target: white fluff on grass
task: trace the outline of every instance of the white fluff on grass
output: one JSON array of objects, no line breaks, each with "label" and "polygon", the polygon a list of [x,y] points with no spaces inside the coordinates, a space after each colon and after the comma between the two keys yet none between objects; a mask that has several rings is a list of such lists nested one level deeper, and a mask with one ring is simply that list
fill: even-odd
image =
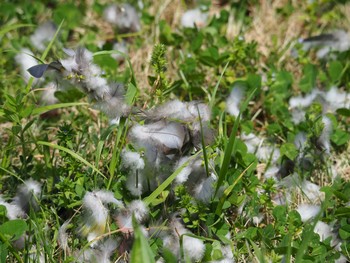
[{"label": "white fluff on grass", "polygon": [[56,84],[52,82],[50,82],[46,84],[42,92],[41,99],[40,99],[42,104],[45,105],[52,105],[58,103],[59,101],[55,96],[55,92],[57,91],[56,86]]},{"label": "white fluff on grass", "polygon": [[105,228],[109,217],[109,211],[105,205],[105,204],[112,203],[119,207],[123,207],[123,203],[115,198],[112,192],[101,190],[97,190],[99,191],[87,192],[83,199],[83,208],[85,213],[85,217],[83,217],[84,223],[81,227],[80,232],[87,236],[88,241],[91,241],[97,237],[105,232]]},{"label": "white fluff on grass", "polygon": [[301,108],[306,108],[310,106],[315,100],[318,95],[322,95],[321,94],[320,90],[314,89],[310,93],[303,96],[301,95],[290,98],[289,103],[289,107],[290,109]]},{"label": "white fluff on grass", "polygon": [[[113,50],[121,52],[125,54],[126,56],[128,53],[128,49],[127,45],[125,41],[121,41],[123,42],[118,42],[114,44],[112,48]],[[125,60],[125,57],[121,54],[117,53],[113,53],[112,55],[111,53],[111,57],[115,59],[116,61],[121,62]]]},{"label": "white fluff on grass", "polygon": [[69,219],[68,221],[66,221],[61,225],[59,229],[57,238],[58,244],[61,249],[67,253],[69,251],[68,240],[67,227],[69,223]]},{"label": "white fluff on grass", "polygon": [[221,260],[218,262],[225,263],[233,263],[235,262],[234,257],[231,246],[230,245],[226,245],[221,247],[222,251],[221,249],[222,254],[224,257],[225,258]]},{"label": "white fluff on grass", "polygon": [[202,143],[202,134],[206,145],[212,143],[214,136],[213,132],[210,128],[209,123],[211,116],[211,112],[209,107],[205,104],[198,101],[186,102],[182,102],[178,100],[172,100],[146,112],[145,113],[145,117],[150,120],[154,121],[158,121],[166,119],[169,120],[173,120],[178,122],[182,122],[191,135],[192,143],[195,147],[200,148]]},{"label": "white fluff on grass", "polygon": [[324,116],[322,118],[322,122],[324,126],[324,127],[319,138],[318,137],[317,142],[324,150],[324,151],[326,154],[330,154],[331,145],[330,142],[330,138],[332,131],[332,123],[330,119],[328,117]]},{"label": "white fluff on grass", "polygon": [[277,177],[278,171],[279,173],[280,168],[276,166],[271,166],[265,171],[264,175],[265,179],[267,179],[271,178],[277,182],[278,181],[279,181]]},{"label": "white fluff on grass", "polygon": [[277,148],[273,146],[264,145],[260,147],[258,147],[256,154],[256,155],[259,160],[267,162],[271,160],[272,165],[273,164],[277,163],[278,160],[280,156],[280,150]]},{"label": "white fluff on grass", "polygon": [[248,152],[251,153],[256,153],[256,157],[261,161],[267,162],[271,160],[272,165],[273,164],[277,163],[278,160],[280,156],[280,150],[274,146],[264,143],[264,139],[258,137],[252,133],[248,134],[244,133],[241,136],[241,138],[245,143],[247,147]]},{"label": "white fluff on grass", "polygon": [[125,209],[120,210],[115,217],[115,219],[120,229],[125,233],[133,232],[132,219],[133,214],[135,218],[138,223],[142,223],[148,216],[149,210],[147,206],[143,201],[139,200],[135,200],[131,202],[131,203],[127,205]]},{"label": "white fluff on grass", "polygon": [[188,258],[193,262],[194,261],[199,261],[203,258],[205,250],[205,246],[202,240],[190,236],[184,235],[183,238],[183,246],[185,258],[189,257]]},{"label": "white fluff on grass", "polygon": [[289,103],[289,109],[291,110],[293,122],[297,124],[305,120],[305,113],[304,109],[306,109],[311,106],[312,103],[317,102],[321,103],[323,107],[323,113],[329,112],[334,113],[337,109],[342,108],[350,108],[350,94],[346,92],[340,90],[336,87],[331,87],[329,91],[325,92],[318,89],[314,89],[309,93],[303,96],[297,96],[290,98]]},{"label": "white fluff on grass", "polygon": [[259,225],[262,221],[264,219],[264,215],[261,213],[256,216],[253,216],[252,219],[253,223],[255,226],[259,226]]},{"label": "white fluff on grass", "polygon": [[[38,64],[38,61],[33,57],[34,55],[32,51],[27,48],[22,48],[19,53],[15,56],[15,60],[17,64],[20,68],[21,74],[26,83],[27,82],[28,82],[31,76],[31,74],[26,70]],[[40,81],[39,79],[34,79],[34,84]]]},{"label": "white fluff on grass", "polygon": [[303,193],[311,202],[315,202],[322,201],[324,198],[324,192],[323,194],[320,190],[320,186],[311,182],[307,180],[304,180],[301,185],[301,189]]},{"label": "white fluff on grass", "polygon": [[182,121],[187,122],[199,121],[199,114],[202,121],[206,121],[210,120],[211,112],[209,108],[206,104],[197,101],[187,102],[182,102],[176,99],[177,100],[172,100],[165,103],[153,109],[146,113],[149,117],[153,119],[157,119],[168,118]]},{"label": "white fluff on grass", "polygon": [[[193,168],[192,167],[191,163],[188,163],[187,166],[184,167],[177,176],[176,175],[175,182],[176,184],[180,184],[185,183],[188,179],[188,178],[191,173]],[[189,160],[189,157],[185,156],[186,157],[182,157],[178,162],[177,165],[176,165],[174,170],[176,170],[182,166],[183,164]]]},{"label": "white fluff on grass", "polygon": [[340,90],[336,87],[331,87],[331,88],[325,95],[325,99],[326,99],[328,103],[328,107],[326,110],[331,112],[335,112],[337,109],[342,108],[350,108],[350,93],[345,92]]},{"label": "white fluff on grass", "polygon": [[300,133],[297,133],[294,139],[294,144],[299,151],[303,151],[307,143],[307,137],[306,133],[302,132],[298,132]]},{"label": "white fluff on grass", "polygon": [[120,32],[126,33],[127,32],[137,32],[141,30],[141,27],[140,18],[135,8],[129,4],[125,3],[123,4],[118,4],[120,5],[114,4],[110,5],[104,10],[104,14],[103,15],[105,20],[114,26],[116,26]]},{"label": "white fluff on grass", "polygon": [[106,79],[102,77],[102,70],[98,66],[93,63],[93,56],[91,52],[83,48],[78,48],[76,51],[72,50],[66,50],[68,57],[65,59],[61,59],[60,62],[66,71],[64,72],[64,76],[74,85],[81,88],[83,92],[88,93],[90,97],[99,100],[103,99],[107,95],[110,90]]},{"label": "white fluff on grass", "polygon": [[271,160],[271,163],[275,164],[280,156],[280,150],[277,148],[271,145],[264,143],[264,139],[258,137],[254,134],[252,133],[248,134],[244,133],[240,136],[246,145],[249,153],[256,153],[256,157],[261,161],[267,162],[267,161]]},{"label": "white fluff on grass", "polygon": [[305,113],[304,109],[310,107],[312,103],[316,101],[316,99],[321,98],[322,98],[322,92],[316,89],[315,89],[310,92],[312,93],[307,94],[304,96],[297,96],[290,98],[289,103],[289,108],[291,111],[292,115],[292,119],[295,124],[299,124],[301,122],[305,120]]},{"label": "white fluff on grass", "polygon": [[126,168],[133,170],[133,171],[140,170],[144,169],[145,165],[144,161],[140,154],[137,152],[130,151],[126,149],[123,149],[121,155],[122,161],[122,165],[125,169]]},{"label": "white fluff on grass", "polygon": [[[171,234],[163,237],[163,246],[172,252],[175,256],[180,257],[180,249],[183,249],[184,254],[185,258],[187,258],[192,262],[200,261],[204,257],[205,247],[203,241],[197,238],[185,235],[184,234],[193,234],[183,226],[176,218],[170,221],[169,227],[171,230]],[[180,236],[182,236],[182,244],[182,248],[180,248]]]},{"label": "white fluff on grass", "polygon": [[16,196],[14,198],[12,203],[15,205],[20,207],[23,211],[28,212],[29,212],[30,208],[37,210],[38,208],[38,200],[40,199],[41,189],[41,183],[38,182],[32,179],[27,179],[29,180],[24,181],[24,183],[18,187]]},{"label": "white fluff on grass", "polygon": [[132,195],[137,197],[142,195],[147,187],[146,188],[147,179],[144,175],[144,173],[135,171],[136,172],[132,172],[127,175],[127,179],[125,185],[128,190],[131,194]]},{"label": "white fluff on grass", "polygon": [[241,104],[245,95],[245,89],[242,85],[238,85],[236,84],[233,88],[230,94],[226,100],[226,111],[231,115],[237,117],[239,113]]},{"label": "white fluff on grass", "polygon": [[6,215],[7,217],[7,218],[11,220],[25,217],[25,213],[20,206],[16,205],[18,204],[10,203],[6,202],[2,197],[1,195],[0,198],[0,205],[6,206],[5,207],[7,211]]},{"label": "white fluff on grass", "polygon": [[318,221],[315,226],[314,231],[316,233],[320,236],[320,240],[323,241],[328,238],[331,237],[332,237],[332,242],[330,243],[333,243],[332,246],[336,244],[334,244],[336,241],[336,236],[332,231],[332,230],[331,226],[321,221]]},{"label": "white fluff on grass", "polygon": [[57,28],[55,24],[51,22],[46,22],[42,24],[41,24],[30,37],[30,40],[33,46],[34,47],[40,51],[44,51],[46,49],[47,45],[53,38],[57,30]]},{"label": "white fluff on grass", "polygon": [[325,34],[318,36],[300,40],[300,41],[303,45],[303,49],[307,51],[311,48],[320,48],[317,52],[316,54],[318,58],[324,58],[332,51],[344,52],[350,49],[350,38],[349,33],[343,30],[335,30],[335,31]]},{"label": "white fluff on grass", "polygon": [[110,256],[111,258],[113,252],[117,249],[118,245],[118,243],[115,239],[111,238],[109,238],[107,239],[99,245],[99,253],[97,253],[96,258],[96,262],[103,263],[107,263],[111,262],[110,260]]},{"label": "white fluff on grass", "polygon": [[158,122],[143,125],[135,124],[129,132],[129,136],[136,142],[138,146],[146,148],[146,157],[149,161],[157,159],[157,150],[163,152],[167,155],[173,150],[181,151],[181,149],[188,139],[188,135],[184,126],[177,122],[158,121]]},{"label": "white fluff on grass", "polygon": [[33,245],[29,250],[30,252],[28,254],[28,262],[31,263],[45,263],[47,262],[46,258],[40,250],[40,248],[38,249],[39,248],[35,245]]},{"label": "white fluff on grass", "polygon": [[124,149],[123,149],[121,154],[122,162],[122,167],[129,170],[128,171],[127,178],[125,186],[133,196],[140,196],[145,188],[147,182],[147,178],[144,175],[143,169],[145,168],[145,164],[144,160],[138,152],[134,152]]},{"label": "white fluff on grass", "polygon": [[301,204],[297,207],[297,212],[299,213],[301,217],[301,221],[304,222],[305,222],[315,217],[321,211],[321,207],[319,205]]},{"label": "white fluff on grass", "polygon": [[302,182],[298,173],[294,172],[293,174],[286,177],[281,180],[278,184],[279,187],[293,188],[298,187],[302,184]]},{"label": "white fluff on grass", "polygon": [[104,112],[110,119],[111,123],[118,123],[120,117],[128,115],[130,111],[130,108],[125,101],[124,96],[125,91],[122,84],[110,83],[103,77],[103,72],[98,66],[93,63],[93,56],[91,52],[83,48],[78,48],[76,51],[66,49],[64,53],[68,54],[66,59],[61,59],[60,62],[65,70],[63,72],[63,83],[68,83],[79,88],[90,97],[89,98],[95,102],[95,107]]},{"label": "white fluff on grass", "polygon": [[196,9],[192,9],[187,11],[182,15],[181,20],[181,24],[183,27],[192,28],[196,27],[198,28],[203,27],[206,25],[208,17],[208,14],[203,12],[199,9],[198,8]]},{"label": "white fluff on grass", "polygon": [[254,153],[257,147],[258,147],[263,144],[263,139],[259,138],[254,134],[253,133],[245,134],[247,133],[242,133],[241,136],[241,138],[245,143],[247,147],[249,153]]},{"label": "white fluff on grass", "polygon": [[194,187],[194,191],[193,189],[195,199],[196,199],[204,203],[209,203],[213,197],[215,192],[214,185],[213,185],[217,180],[217,178],[215,174],[213,172],[212,174],[197,185]]},{"label": "white fluff on grass", "polygon": [[115,250],[116,250],[118,246],[118,242],[114,239],[113,238],[109,238],[101,242],[99,242],[97,246],[93,248],[89,248],[82,251],[78,251],[75,259],[77,261],[75,262],[88,263],[109,263],[111,262],[110,258]]},{"label": "white fluff on grass", "polygon": [[95,102],[95,107],[103,112],[109,117],[111,125],[112,124],[119,124],[120,117],[128,115],[131,109],[131,107],[125,102],[124,93],[124,87],[120,84],[114,83],[116,84],[111,84],[109,85],[109,89],[102,99]]}]

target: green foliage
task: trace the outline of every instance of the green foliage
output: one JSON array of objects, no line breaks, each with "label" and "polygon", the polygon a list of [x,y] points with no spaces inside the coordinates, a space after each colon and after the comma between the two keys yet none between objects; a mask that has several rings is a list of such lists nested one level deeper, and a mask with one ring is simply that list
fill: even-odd
[{"label": "green foliage", "polygon": [[134,236],[134,240],[133,249],[132,247],[130,262],[136,263],[139,262],[151,263],[156,261],[153,253],[146,238],[135,220],[134,216],[133,218]]}]

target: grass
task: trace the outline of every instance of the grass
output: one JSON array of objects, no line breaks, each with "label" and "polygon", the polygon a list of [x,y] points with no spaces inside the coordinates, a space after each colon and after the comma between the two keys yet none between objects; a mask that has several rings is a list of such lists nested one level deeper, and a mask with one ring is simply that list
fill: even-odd
[{"label": "grass", "polygon": [[[119,262],[123,259],[132,262],[178,262],[194,262],[199,254],[199,262],[333,262],[348,262],[350,233],[348,201],[350,197],[349,170],[349,103],[341,107],[339,99],[349,93],[349,51],[334,52],[325,59],[317,58],[317,49],[304,50],[298,39],[340,28],[350,28],[347,18],[350,6],[339,1],[317,3],[279,0],[271,2],[244,1],[240,3],[212,4],[208,1],[201,1],[203,10],[208,9],[209,18],[203,27],[185,28],[181,27],[181,17],[184,11],[197,5],[186,1],[143,1],[143,9],[131,0],[140,15],[142,30],[138,32],[121,32],[103,19],[104,1],[54,1],[52,5],[4,2],[0,8],[0,19],[5,25],[0,31],[0,87],[0,195],[0,262],[96,262]],[[64,65],[58,70],[48,70],[41,82],[25,77],[15,57],[26,47],[33,51],[33,57],[45,64],[66,58],[63,47],[75,49],[82,45],[91,52],[91,60],[84,64],[89,70],[76,69],[70,72]],[[47,13],[52,14],[53,22],[58,26],[42,51],[32,44],[30,36],[47,18]],[[305,98],[317,88],[319,92],[314,101],[303,108],[301,121],[294,121],[300,109],[292,107],[291,100],[301,94]],[[114,96],[99,95],[91,81],[102,83],[123,83],[125,91],[114,89]],[[49,81],[59,88],[54,103],[45,104],[44,99]],[[303,221],[299,208],[301,204],[319,206],[319,211]],[[112,46],[117,41],[125,40],[129,53],[113,50]],[[228,100],[229,94],[236,89],[241,89],[242,97],[236,102]],[[237,103],[239,115],[229,114],[226,109],[229,103]],[[121,110],[118,122],[109,117],[105,112]],[[173,108],[159,109],[174,99],[181,101]],[[187,247],[186,238],[194,238],[192,251]],[[302,134],[305,138],[301,148],[295,142]],[[87,197],[89,192],[95,203],[91,205]],[[68,226],[64,233],[60,227],[66,222]],[[332,97],[332,87],[337,87],[337,94]],[[331,98],[339,100],[333,104],[327,104]],[[114,60],[113,55],[121,55],[121,60]],[[95,63],[101,70],[91,69]],[[75,84],[63,88],[69,82]]]}]

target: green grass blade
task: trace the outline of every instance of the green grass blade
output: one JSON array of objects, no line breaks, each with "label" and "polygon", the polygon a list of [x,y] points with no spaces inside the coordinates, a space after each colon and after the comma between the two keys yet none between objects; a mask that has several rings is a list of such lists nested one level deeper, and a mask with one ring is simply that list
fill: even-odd
[{"label": "green grass blade", "polygon": [[64,21],[65,20],[62,20],[55,33],[55,34],[51,40],[43,53],[41,57],[40,56],[41,61],[44,61],[48,53],[52,47],[52,46],[58,35],[63,25]]},{"label": "green grass blade", "polygon": [[147,205],[151,204],[172,182],[181,171],[188,165],[190,161],[196,158],[202,151],[200,151],[196,153],[196,154],[192,156],[183,164],[172,174],[160,185],[147,197],[143,200]]},{"label": "green grass blade", "polygon": [[226,71],[229,64],[229,63],[228,61],[224,68],[220,76],[211,96],[210,104],[209,105],[210,109],[213,109],[215,103],[215,99],[217,91],[222,79],[224,74]]},{"label": "green grass blade", "polygon": [[[54,36],[48,45],[40,58],[41,61],[44,61],[55,40],[56,39],[61,28],[64,22],[64,19],[60,24]],[[31,88],[33,83],[34,77],[30,77],[30,78],[27,84],[26,89],[26,93],[28,94]]]},{"label": "green grass blade", "polygon": [[43,145],[51,147],[58,150],[63,151],[69,154],[76,159],[80,161],[91,168],[92,169],[96,172],[102,176],[106,179],[105,175],[101,172],[93,165],[87,161],[82,157],[76,153],[67,148],[60,146],[56,144],[51,143],[42,141],[38,141],[37,143],[41,145]]},{"label": "green grass blade", "polygon": [[266,261],[266,260],[261,249],[251,240],[249,238],[249,241],[254,250],[255,257],[256,257],[258,262],[263,263],[267,262]]},{"label": "green grass blade", "polygon": [[55,109],[71,107],[76,106],[84,106],[89,105],[88,103],[80,102],[74,102],[70,103],[63,103],[48,105],[43,106],[35,108],[32,112],[32,116],[34,116],[42,114]]},{"label": "green grass blade", "polygon": [[201,135],[201,141],[203,153],[203,155],[205,166],[206,174],[208,178],[209,176],[209,163],[206,148],[204,137],[203,130],[202,120],[200,114],[198,106],[197,105],[197,110],[199,119]]},{"label": "green grass blade", "polygon": [[32,27],[35,25],[31,24],[16,24],[12,25],[8,25],[3,27],[0,31],[0,39],[7,33],[11,31],[19,28],[28,27]]},{"label": "green grass blade", "polygon": [[221,197],[215,212],[216,214],[216,215],[220,216],[222,212],[222,208],[224,204],[225,200],[227,200],[227,199],[231,193],[234,188],[238,183],[246,172],[252,168],[256,167],[252,165],[255,163],[253,161],[236,179],[233,183],[234,184],[230,185],[227,189],[226,188],[222,197]]},{"label": "green grass blade", "polygon": [[118,162],[120,161],[120,157],[121,149],[123,148],[123,144],[127,135],[129,119],[124,120],[122,119],[120,124],[119,125],[117,133],[117,137],[114,146],[111,161],[109,167],[109,176],[110,176],[107,187],[107,190],[110,189],[113,180],[115,175],[115,172],[118,166]]},{"label": "green grass blade", "polygon": [[240,111],[235,121],[227,144],[225,149],[223,162],[222,162],[221,166],[218,180],[217,185],[215,192],[215,197],[216,195],[218,190],[224,182],[229,166],[232,154],[235,152],[234,146],[240,120],[242,112],[244,112],[247,107],[250,100],[251,100],[257,89],[254,89],[241,106]]},{"label": "green grass blade", "polygon": [[130,263],[154,263],[155,261],[155,257],[153,252],[148,242],[148,241],[142,232],[140,228],[140,227],[136,221],[134,216],[133,215],[132,222],[133,220],[134,236],[134,241],[131,253]]}]

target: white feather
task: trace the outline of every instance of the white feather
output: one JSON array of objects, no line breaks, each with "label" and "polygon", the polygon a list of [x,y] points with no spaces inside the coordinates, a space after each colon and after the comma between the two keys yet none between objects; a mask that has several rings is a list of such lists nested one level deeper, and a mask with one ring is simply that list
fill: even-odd
[{"label": "white feather", "polygon": [[47,45],[53,38],[55,34],[57,29],[55,25],[51,22],[48,22],[41,24],[30,37],[30,42],[31,40],[32,45],[40,51],[44,51],[46,47],[46,43]]},{"label": "white feather", "polygon": [[199,28],[205,26],[205,25],[207,21],[208,17],[207,13],[202,12],[200,9],[193,9],[186,11],[182,16],[181,21],[181,25],[184,27],[190,28],[194,28],[195,26]]},{"label": "white feather", "polygon": [[215,190],[213,184],[217,181],[217,177],[212,173],[211,175],[202,181],[202,182],[195,186],[194,191],[194,197],[198,200],[203,202],[204,203],[209,203],[212,198],[213,198]]},{"label": "white feather", "polygon": [[322,131],[320,136],[317,141],[323,148],[324,149],[326,154],[330,154],[331,145],[330,142],[330,138],[332,131],[332,123],[330,119],[328,117],[324,116],[322,117],[322,121],[324,125],[324,127]]},{"label": "white feather", "polygon": [[[23,78],[27,83],[32,76],[27,70],[31,67],[35,66],[39,63],[38,62],[33,56],[34,56],[33,52],[28,49],[29,48],[22,48],[19,53],[15,56],[15,60],[16,62],[20,67],[21,74]],[[35,78],[34,83],[36,83],[40,80],[36,79]]]},{"label": "white feather", "polygon": [[303,193],[311,202],[316,202],[324,199],[324,195],[320,190],[320,186],[310,182],[311,181],[304,180],[301,185],[301,189]]},{"label": "white feather", "polygon": [[245,89],[243,86],[239,85],[236,84],[231,91],[229,96],[226,101],[226,111],[233,116],[237,117],[239,113],[241,103],[245,95]]},{"label": "white feather", "polygon": [[5,201],[2,197],[1,195],[0,198],[0,205],[6,206],[5,207],[7,211],[6,215],[7,217],[7,218],[11,220],[25,217],[25,212],[23,211],[21,207],[14,203],[9,203]]},{"label": "white feather", "polygon": [[41,184],[38,182],[32,179],[27,179],[29,180],[24,181],[24,183],[18,187],[16,196],[14,198],[12,203],[20,207],[25,211],[28,212],[31,206],[34,210],[38,209],[38,199],[40,198],[41,190]]},{"label": "white feather", "polygon": [[123,150],[121,154],[122,161],[122,165],[123,167],[131,169],[135,171],[144,169],[145,165],[144,160],[143,160],[138,152],[134,152],[124,149]]},{"label": "white feather", "polygon": [[297,209],[297,210],[301,217],[301,221],[304,222],[305,222],[313,218],[321,211],[321,207],[317,205],[301,204],[300,204]]}]

